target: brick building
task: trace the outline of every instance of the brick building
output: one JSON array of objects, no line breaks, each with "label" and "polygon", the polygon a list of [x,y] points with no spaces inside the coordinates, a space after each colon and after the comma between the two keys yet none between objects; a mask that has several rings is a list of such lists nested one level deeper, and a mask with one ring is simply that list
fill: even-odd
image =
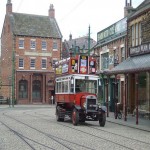
[{"label": "brick building", "polygon": [[48,16],[33,15],[31,14],[16,13],[12,11],[12,5],[11,0],[8,0],[6,6],[6,13],[3,26],[1,37],[1,70],[2,86],[0,91],[3,96],[8,97],[15,99],[18,104],[43,103],[50,103],[49,99],[54,93],[54,70],[52,66],[54,60],[59,60],[62,47],[62,35],[59,28],[55,18],[55,10],[52,4],[50,6],[48,12]]},{"label": "brick building", "polygon": [[127,23],[127,59],[123,62],[110,71],[104,73],[106,74],[123,75],[125,80],[124,84],[123,84],[122,88],[125,94],[123,99],[123,103],[125,115],[126,118],[127,107],[129,108],[130,112],[131,113],[136,115],[136,124],[138,124],[138,117],[150,118],[150,0],[144,0],[135,10],[128,18]]},{"label": "brick building", "polygon": [[[99,56],[98,61],[98,65],[97,72],[100,76],[102,83],[102,89],[101,98],[100,96],[101,103],[107,103],[106,100],[109,101],[109,105],[110,111],[114,111],[115,109],[115,102],[122,102],[123,100],[123,92],[121,87],[123,80],[124,82],[124,77],[120,75],[117,76],[111,75],[109,77],[104,74],[104,72],[112,69],[118,65],[126,59],[127,55],[126,51],[127,37],[127,18],[132,11],[133,11],[132,2],[131,0],[130,0],[129,4],[127,0],[125,0],[124,14],[124,18],[118,21],[106,28],[102,30],[97,33],[97,43],[95,47],[94,48],[94,53]],[[116,86],[115,82],[119,84]],[[109,93],[107,92],[108,90],[106,89],[109,89]]]}]

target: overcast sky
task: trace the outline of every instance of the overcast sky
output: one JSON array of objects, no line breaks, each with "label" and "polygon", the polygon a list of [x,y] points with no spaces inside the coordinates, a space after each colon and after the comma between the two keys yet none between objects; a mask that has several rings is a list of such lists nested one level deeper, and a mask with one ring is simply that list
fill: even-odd
[{"label": "overcast sky", "polygon": [[[91,30],[91,37],[97,40],[97,32],[98,32],[114,23],[118,21],[124,17],[124,12],[125,0],[11,0],[11,1],[13,5],[13,12],[42,15],[46,16],[48,15],[48,11],[50,4],[53,4],[55,9],[55,17],[59,26],[64,39],[68,40],[69,38],[69,34],[71,33],[73,38],[77,38],[88,34],[88,29],[90,24]],[[0,0],[0,11],[1,9],[0,18],[0,33],[1,33],[4,20],[4,18],[6,11],[6,6],[7,0]],[[132,5],[135,9],[140,3],[144,1],[145,0],[132,0]]]}]

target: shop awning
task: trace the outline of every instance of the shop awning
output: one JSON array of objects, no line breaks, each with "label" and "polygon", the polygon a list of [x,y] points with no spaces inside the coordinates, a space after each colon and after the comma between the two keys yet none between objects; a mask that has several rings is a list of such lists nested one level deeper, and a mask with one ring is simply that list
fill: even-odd
[{"label": "shop awning", "polygon": [[133,73],[139,72],[150,71],[150,54],[146,54],[146,55],[135,56],[133,57],[129,57],[124,61],[117,66],[111,70],[104,71],[104,74],[118,74]]}]

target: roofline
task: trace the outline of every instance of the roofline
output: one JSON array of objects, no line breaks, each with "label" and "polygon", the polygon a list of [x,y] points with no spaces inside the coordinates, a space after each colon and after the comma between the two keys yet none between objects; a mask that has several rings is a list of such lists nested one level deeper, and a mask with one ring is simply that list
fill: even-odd
[{"label": "roofline", "polygon": [[58,37],[48,36],[49,37],[39,36],[27,35],[22,34],[24,35],[18,34],[13,33],[14,36],[18,36],[31,37],[38,37],[47,38],[51,38],[56,39],[54,38],[58,39],[62,39],[62,37]]},{"label": "roofline", "polygon": [[[150,11],[150,8],[148,8],[146,9],[134,16],[132,16],[127,19],[127,23],[133,20],[134,19],[135,19],[140,16],[144,14],[146,12]],[[136,12],[136,11],[135,10],[135,12]]]}]

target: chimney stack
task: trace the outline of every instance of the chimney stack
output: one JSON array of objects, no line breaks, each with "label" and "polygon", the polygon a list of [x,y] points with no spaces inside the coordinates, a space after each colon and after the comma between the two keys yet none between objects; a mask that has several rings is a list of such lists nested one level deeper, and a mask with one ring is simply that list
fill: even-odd
[{"label": "chimney stack", "polygon": [[72,34],[70,33],[69,37],[69,41],[73,40],[72,39]]},{"label": "chimney stack", "polygon": [[11,0],[7,0],[6,9],[6,14],[11,14],[12,12],[12,5]]},{"label": "chimney stack", "polygon": [[124,17],[126,17],[134,10],[132,6],[132,0],[130,0],[129,4],[128,1],[129,0],[125,0],[124,14]]},{"label": "chimney stack", "polygon": [[51,18],[55,18],[55,10],[53,4],[50,4],[49,11],[49,17]]}]

